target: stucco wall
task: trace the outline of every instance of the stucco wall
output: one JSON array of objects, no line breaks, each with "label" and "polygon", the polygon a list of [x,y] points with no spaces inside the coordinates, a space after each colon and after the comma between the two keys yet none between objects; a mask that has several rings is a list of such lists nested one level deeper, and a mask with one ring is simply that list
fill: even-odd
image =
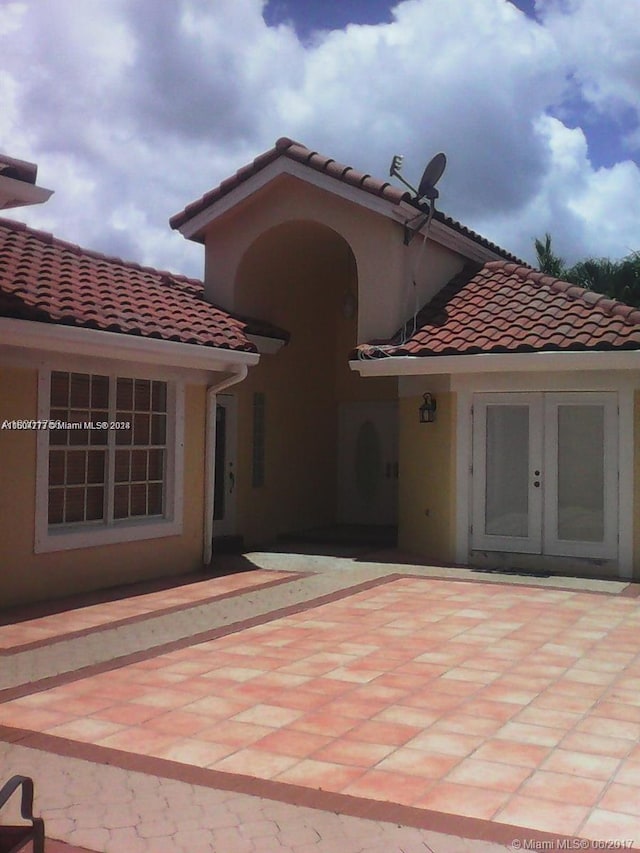
[{"label": "stucco wall", "polygon": [[357,270],[359,304],[357,337],[359,342],[392,336],[415,309],[416,295],[412,281],[417,280],[419,307],[456,272],[462,267],[462,259],[455,253],[431,243],[426,253],[420,252],[419,238],[413,242],[409,250],[403,245],[403,226],[387,217],[290,176],[282,176],[208,226],[205,236],[205,291],[212,302],[230,310],[238,310],[237,275],[246,251],[261,235],[284,223],[308,221],[330,228],[343,237],[353,253]]},{"label": "stucco wall", "polygon": [[[30,431],[0,430],[0,606],[58,598],[76,592],[93,590],[144,579],[193,571],[202,567],[203,475],[205,392],[203,387],[187,386],[185,397],[184,522],[182,535],[143,541],[39,554],[33,552],[36,472],[36,432]],[[37,418],[37,370],[2,367],[0,371],[0,419]]]},{"label": "stucco wall", "polygon": [[399,415],[400,468],[399,489],[399,547],[438,562],[452,562],[455,558],[455,488],[456,394],[450,393],[437,393],[437,414],[435,423],[423,424],[419,422],[418,410],[423,401],[421,395],[400,398]]},{"label": "stucco wall", "polygon": [[[336,522],[338,416],[339,404],[346,401],[395,399],[398,382],[393,378],[364,380],[349,369],[348,356],[356,341],[356,317],[343,314],[345,295],[357,293],[356,267],[348,245],[335,232],[311,222],[285,224],[264,234],[246,254],[238,272],[236,303],[239,311],[266,319],[290,331],[290,343],[275,354],[266,354],[237,389],[239,427],[237,481],[238,528],[247,546],[272,540],[279,534],[299,531]],[[252,486],[252,405],[254,391],[265,394],[266,425],[265,482],[263,486]]]}]

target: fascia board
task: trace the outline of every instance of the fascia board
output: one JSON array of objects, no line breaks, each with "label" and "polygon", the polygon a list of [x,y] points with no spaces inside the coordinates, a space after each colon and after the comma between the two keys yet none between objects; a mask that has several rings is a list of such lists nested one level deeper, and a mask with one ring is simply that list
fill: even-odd
[{"label": "fascia board", "polygon": [[[428,238],[444,247],[453,251],[470,260],[482,263],[492,260],[504,260],[504,256],[484,246],[440,221],[433,219],[428,229]],[[416,217],[416,208],[404,202],[393,207],[393,216],[403,225]],[[418,232],[427,237],[427,230],[425,226]]]},{"label": "fascia board", "polygon": [[611,370],[640,370],[640,350],[622,351],[555,352],[521,353],[489,353],[451,356],[415,357],[391,357],[368,360],[364,359],[350,360],[349,367],[363,376],[400,376],[474,373],[568,371]]},{"label": "fascia board", "polygon": [[358,188],[351,186],[302,164],[284,157],[280,157],[240,184],[220,199],[213,201],[211,205],[180,226],[178,230],[187,239],[199,239],[202,231],[211,223],[224,215],[257,192],[279,176],[286,175],[294,177],[307,183],[374,212],[391,218],[393,208],[390,202]]},{"label": "fascia board", "polygon": [[54,191],[22,181],[13,178],[0,176],[0,209],[8,209],[16,207],[42,203],[48,200]]},{"label": "fascia board", "polygon": [[167,367],[211,371],[230,371],[244,365],[251,366],[258,363],[260,354],[243,352],[156,339],[137,337],[120,333],[35,322],[10,318],[0,318],[0,343],[24,350],[44,350],[72,355],[107,358],[122,361],[161,365]]}]

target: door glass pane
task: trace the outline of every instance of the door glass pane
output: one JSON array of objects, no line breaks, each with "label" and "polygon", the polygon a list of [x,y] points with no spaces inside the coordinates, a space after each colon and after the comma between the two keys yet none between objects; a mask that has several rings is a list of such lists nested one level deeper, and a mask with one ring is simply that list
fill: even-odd
[{"label": "door glass pane", "polygon": [[529,534],[529,406],[505,405],[486,407],[486,484],[485,507],[485,534],[526,538]]},{"label": "door glass pane", "polygon": [[558,406],[558,539],[565,540],[602,542],[604,538],[604,408],[599,405]]}]

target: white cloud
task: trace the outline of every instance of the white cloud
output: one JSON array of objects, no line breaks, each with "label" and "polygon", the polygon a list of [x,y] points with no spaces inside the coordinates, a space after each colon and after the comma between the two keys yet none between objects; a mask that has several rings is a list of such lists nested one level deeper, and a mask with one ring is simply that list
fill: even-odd
[{"label": "white cloud", "polygon": [[640,120],[640,13],[637,0],[616,0],[610,3],[599,0],[571,0],[567,4],[555,0],[538,0],[537,7],[547,29],[554,39],[576,77],[583,97],[604,113],[616,115],[621,107],[633,109]]},{"label": "white cloud", "polygon": [[[290,24],[269,28],[262,19],[262,0],[87,0],[45,0],[0,13],[0,28],[14,28],[4,45],[0,88],[6,108],[0,120],[0,149],[40,164],[40,183],[57,191],[47,206],[15,214],[86,246],[195,275],[202,273],[202,251],[168,230],[167,218],[274,143],[276,137],[287,134],[360,169],[384,177],[393,153],[405,153],[406,176],[417,182],[424,162],[439,149],[447,152],[450,163],[440,185],[442,209],[512,251],[530,257],[533,237],[551,230],[566,253],[625,254],[638,231],[638,168],[630,162],[599,170],[590,164],[584,133],[547,116],[577,84],[598,110],[614,90],[628,106],[632,101],[635,79],[613,51],[600,50],[593,71],[577,61],[570,24],[595,38],[599,31],[587,20],[592,0],[547,3],[542,25],[524,16],[505,0],[406,0],[396,6],[392,23],[317,34],[312,44],[301,44]],[[617,0],[624,14],[604,13],[598,23],[612,38],[622,29],[633,30],[626,12],[636,1]],[[629,43],[626,31],[619,34],[622,45]]]}]

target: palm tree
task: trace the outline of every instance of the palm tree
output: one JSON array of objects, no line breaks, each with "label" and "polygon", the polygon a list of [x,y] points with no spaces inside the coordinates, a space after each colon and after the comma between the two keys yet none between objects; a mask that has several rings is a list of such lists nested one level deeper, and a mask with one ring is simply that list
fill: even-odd
[{"label": "palm tree", "polygon": [[588,258],[577,262],[572,266],[567,268],[561,258],[553,252],[551,244],[551,235],[546,232],[544,240],[534,239],[539,269],[544,273],[605,295],[629,305],[640,306],[640,251],[635,251],[617,262],[607,258]]},{"label": "palm tree", "polygon": [[563,259],[553,253],[551,246],[551,236],[547,231],[544,238],[544,242],[537,238],[535,240],[535,248],[537,256],[539,270],[544,273],[552,276],[556,278],[563,278],[565,272],[566,272]]}]

